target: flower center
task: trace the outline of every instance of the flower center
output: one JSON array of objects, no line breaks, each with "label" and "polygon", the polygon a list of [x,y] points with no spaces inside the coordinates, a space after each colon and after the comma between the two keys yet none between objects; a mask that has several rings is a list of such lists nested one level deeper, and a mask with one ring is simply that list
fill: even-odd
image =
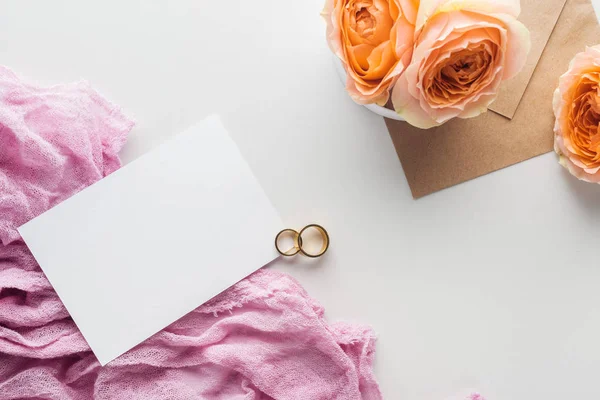
[{"label": "flower center", "polygon": [[580,157],[581,162],[591,167],[595,167],[600,161],[600,86],[598,82],[598,76],[588,75],[583,78],[578,89],[578,95],[573,100],[570,119],[573,133],[570,139],[575,151]]},{"label": "flower center", "polygon": [[486,73],[493,62],[493,56],[487,51],[483,44],[452,53],[448,59],[441,63],[436,72],[430,78],[427,92],[432,103],[445,104],[459,102],[467,96],[479,90],[489,79],[490,74]]},{"label": "flower center", "polygon": [[376,19],[369,11],[366,7],[362,7],[356,12],[355,17],[356,21],[357,31],[361,36],[366,37],[371,36],[373,32],[374,28],[376,24]]},{"label": "flower center", "polygon": [[596,88],[596,92],[591,95],[589,99],[589,101],[591,109],[594,113],[599,123],[600,123],[600,86],[599,84]]},{"label": "flower center", "polygon": [[482,74],[485,69],[489,64],[489,59],[481,47],[477,49],[461,51],[451,58],[449,63],[441,69],[441,75],[443,79],[455,86],[463,87],[464,85],[468,85],[476,81]]},{"label": "flower center", "polygon": [[[360,0],[346,0],[348,1],[344,8],[342,19],[342,29],[344,35],[352,46],[360,46],[357,50],[357,56],[362,59],[366,59],[376,47],[385,42],[390,42],[391,36],[394,35],[392,29],[394,22],[390,13],[388,1]],[[365,70],[369,66],[364,66]]]}]

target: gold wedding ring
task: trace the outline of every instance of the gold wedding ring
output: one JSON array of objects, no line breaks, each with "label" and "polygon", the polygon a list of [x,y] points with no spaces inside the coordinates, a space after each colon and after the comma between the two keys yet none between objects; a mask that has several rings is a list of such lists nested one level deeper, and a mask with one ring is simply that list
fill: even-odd
[{"label": "gold wedding ring", "polygon": [[[284,256],[289,257],[296,255],[300,251],[302,244],[302,240],[298,232],[292,229],[285,229],[278,233],[275,239],[275,246],[277,250],[280,254]],[[291,235],[294,241],[293,247],[288,250],[284,251],[279,247],[279,243],[280,239],[287,235]]]},{"label": "gold wedding ring", "polygon": [[[290,257],[300,253],[307,257],[314,258],[318,258],[325,254],[329,247],[330,239],[327,231],[322,226],[315,224],[306,225],[300,232],[292,229],[285,229],[278,233],[275,239],[275,246],[279,254],[286,257]],[[311,229],[315,229],[322,236],[322,245],[320,250],[316,253],[310,253],[303,247],[304,241],[302,237],[304,233]],[[279,243],[281,239],[289,234],[293,239],[293,246],[287,250],[282,250]]]}]

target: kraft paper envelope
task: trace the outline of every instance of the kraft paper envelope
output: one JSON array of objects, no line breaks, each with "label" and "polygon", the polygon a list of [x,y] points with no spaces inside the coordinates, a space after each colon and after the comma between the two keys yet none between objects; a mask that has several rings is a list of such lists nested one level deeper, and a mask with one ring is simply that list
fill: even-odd
[{"label": "kraft paper envelope", "polygon": [[558,84],[558,78],[567,70],[570,60],[586,47],[600,43],[600,28],[591,0],[521,0],[522,12],[519,19],[530,29],[532,36],[532,49],[524,70],[515,78],[504,83],[498,99],[486,114],[467,120],[459,119],[453,120],[442,126],[428,130],[421,130],[404,122],[385,120],[414,197],[418,198],[553,150],[553,135],[554,117],[552,107],[553,93]]}]

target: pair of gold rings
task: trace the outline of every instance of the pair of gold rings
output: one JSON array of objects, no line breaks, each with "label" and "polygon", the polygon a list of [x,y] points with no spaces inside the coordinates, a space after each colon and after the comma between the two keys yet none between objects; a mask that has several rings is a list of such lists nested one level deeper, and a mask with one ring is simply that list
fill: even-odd
[{"label": "pair of gold rings", "polygon": [[[294,256],[299,253],[311,258],[318,258],[325,254],[329,247],[330,240],[327,231],[322,226],[315,224],[310,224],[305,227],[299,232],[292,229],[285,229],[278,233],[275,239],[275,246],[279,254],[286,257]],[[316,230],[322,236],[322,244],[321,249],[315,253],[308,252],[304,247],[303,235],[310,230]],[[284,251],[280,247],[280,240],[286,236],[291,236],[293,240],[293,246],[289,249]]]}]

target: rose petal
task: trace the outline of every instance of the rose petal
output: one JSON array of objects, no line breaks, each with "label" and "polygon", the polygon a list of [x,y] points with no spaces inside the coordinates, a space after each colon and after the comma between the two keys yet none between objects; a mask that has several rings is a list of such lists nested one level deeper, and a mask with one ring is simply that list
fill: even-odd
[{"label": "rose petal", "polygon": [[418,100],[415,97],[411,96],[408,90],[408,81],[405,74],[402,74],[398,79],[392,91],[392,101],[395,111],[410,124],[422,129],[428,129],[440,125],[440,124],[433,120],[421,107]]},{"label": "rose petal", "polygon": [[530,32],[522,23],[507,15],[495,14],[494,16],[504,22],[508,35],[506,47],[506,62],[504,70],[504,80],[510,79],[518,74],[524,66],[531,48]]},{"label": "rose petal", "polygon": [[452,11],[461,10],[474,11],[485,15],[496,14],[506,14],[516,18],[520,15],[520,0],[495,0],[491,1],[487,0],[421,0],[418,14],[416,22],[416,31],[419,32],[425,23],[430,19],[441,13],[448,13]]},{"label": "rose petal", "polygon": [[396,0],[398,5],[402,12],[402,13],[410,24],[414,26],[416,22],[420,1],[418,0]]}]

